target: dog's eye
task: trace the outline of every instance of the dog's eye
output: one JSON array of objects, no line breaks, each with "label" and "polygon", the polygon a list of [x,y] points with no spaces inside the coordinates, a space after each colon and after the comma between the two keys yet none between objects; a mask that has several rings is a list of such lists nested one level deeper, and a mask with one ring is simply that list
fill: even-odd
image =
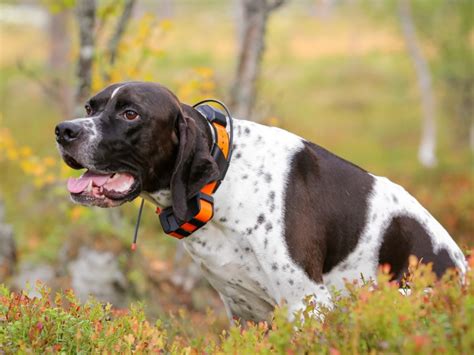
[{"label": "dog's eye", "polygon": [[125,119],[130,120],[134,120],[138,118],[139,117],[138,113],[132,110],[126,110],[123,115]]},{"label": "dog's eye", "polygon": [[90,116],[92,113],[92,109],[90,105],[85,105],[85,110],[87,115]]}]

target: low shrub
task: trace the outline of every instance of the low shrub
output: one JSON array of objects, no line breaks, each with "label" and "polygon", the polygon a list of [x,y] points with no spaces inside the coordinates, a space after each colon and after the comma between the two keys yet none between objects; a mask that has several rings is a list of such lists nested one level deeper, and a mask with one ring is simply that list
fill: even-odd
[{"label": "low shrub", "polygon": [[[331,354],[348,353],[403,353],[430,354],[437,352],[471,354],[474,350],[474,264],[471,258],[471,268],[462,287],[457,273],[449,272],[437,282],[429,266],[421,266],[413,270],[409,294],[402,295],[397,284],[389,282],[388,272],[381,271],[376,284],[366,281],[364,285],[347,284],[347,294],[336,295],[333,309],[315,309],[315,305],[309,303],[305,310],[296,315],[294,322],[288,322],[285,305],[276,310],[271,325],[264,322],[257,324],[250,323],[234,325],[217,337],[213,334],[197,339],[190,339],[164,320],[159,320],[153,324],[147,320],[141,304],[133,305],[130,310],[120,311],[91,299],[81,306],[71,291],[57,293],[53,298],[48,287],[40,286],[42,298],[28,298],[25,293],[12,293],[3,285],[0,289],[0,348],[7,353],[25,352],[106,353],[159,352],[184,353],[235,353],[242,354],[265,353],[327,353]],[[321,313],[321,317],[312,317],[315,311]]]}]

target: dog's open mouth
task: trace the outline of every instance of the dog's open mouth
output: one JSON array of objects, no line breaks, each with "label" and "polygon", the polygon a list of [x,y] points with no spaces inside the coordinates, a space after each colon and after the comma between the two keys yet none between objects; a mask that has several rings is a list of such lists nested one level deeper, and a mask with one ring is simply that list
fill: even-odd
[{"label": "dog's open mouth", "polygon": [[126,202],[134,199],[139,193],[139,182],[134,176],[128,173],[100,173],[87,170],[83,175],[78,178],[68,178],[67,187],[73,201],[84,205],[104,207],[113,207],[118,206]]}]

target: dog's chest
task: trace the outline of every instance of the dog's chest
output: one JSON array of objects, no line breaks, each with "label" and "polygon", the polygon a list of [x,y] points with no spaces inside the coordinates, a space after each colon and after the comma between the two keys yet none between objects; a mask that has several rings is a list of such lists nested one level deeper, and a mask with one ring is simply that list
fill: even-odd
[{"label": "dog's chest", "polygon": [[215,195],[215,214],[212,222],[185,240],[187,250],[201,267],[207,279],[218,290],[231,312],[246,319],[266,319],[275,304],[284,299],[290,300],[308,280],[304,272],[295,265],[289,256],[284,236],[284,204],[287,179],[293,156],[302,146],[300,138],[281,130],[236,120],[235,125],[234,150],[232,159],[227,175]]},{"label": "dog's chest", "polygon": [[266,319],[275,304],[274,296],[270,291],[268,278],[264,271],[265,267],[258,261],[258,255],[244,236],[229,230],[221,229],[213,225],[209,225],[200,233],[189,238],[185,242],[186,249],[201,268],[204,275],[211,285],[218,291],[233,315],[237,315],[245,319],[253,319],[257,320]]}]

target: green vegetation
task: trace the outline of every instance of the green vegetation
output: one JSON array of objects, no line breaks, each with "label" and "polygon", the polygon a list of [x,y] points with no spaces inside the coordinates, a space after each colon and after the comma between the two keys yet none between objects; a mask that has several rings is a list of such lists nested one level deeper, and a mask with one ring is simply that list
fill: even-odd
[{"label": "green vegetation", "polygon": [[82,306],[70,291],[55,294],[54,299],[46,287],[40,286],[42,297],[30,299],[24,294],[11,293],[6,287],[0,288],[0,347],[10,353],[20,352],[109,353],[113,352],[124,353],[158,351],[177,353],[237,353],[241,354],[270,353],[286,354],[305,353],[337,354],[342,353],[378,353],[431,354],[435,352],[469,354],[474,350],[474,271],[468,272],[466,285],[461,288],[459,278],[453,273],[447,275],[439,282],[435,282],[435,276],[426,265],[414,269],[411,284],[411,294],[407,296],[400,294],[397,284],[388,282],[389,275],[380,273],[377,287],[368,281],[363,287],[348,285],[348,295],[337,297],[333,310],[321,310],[324,320],[309,316],[314,312],[314,305],[310,305],[291,322],[287,321],[286,307],[278,308],[270,326],[266,323],[235,325],[219,334],[189,338],[177,321],[172,320],[168,323],[158,320],[154,325],[146,320],[142,305],[133,305],[129,311],[117,311],[92,299]]}]

